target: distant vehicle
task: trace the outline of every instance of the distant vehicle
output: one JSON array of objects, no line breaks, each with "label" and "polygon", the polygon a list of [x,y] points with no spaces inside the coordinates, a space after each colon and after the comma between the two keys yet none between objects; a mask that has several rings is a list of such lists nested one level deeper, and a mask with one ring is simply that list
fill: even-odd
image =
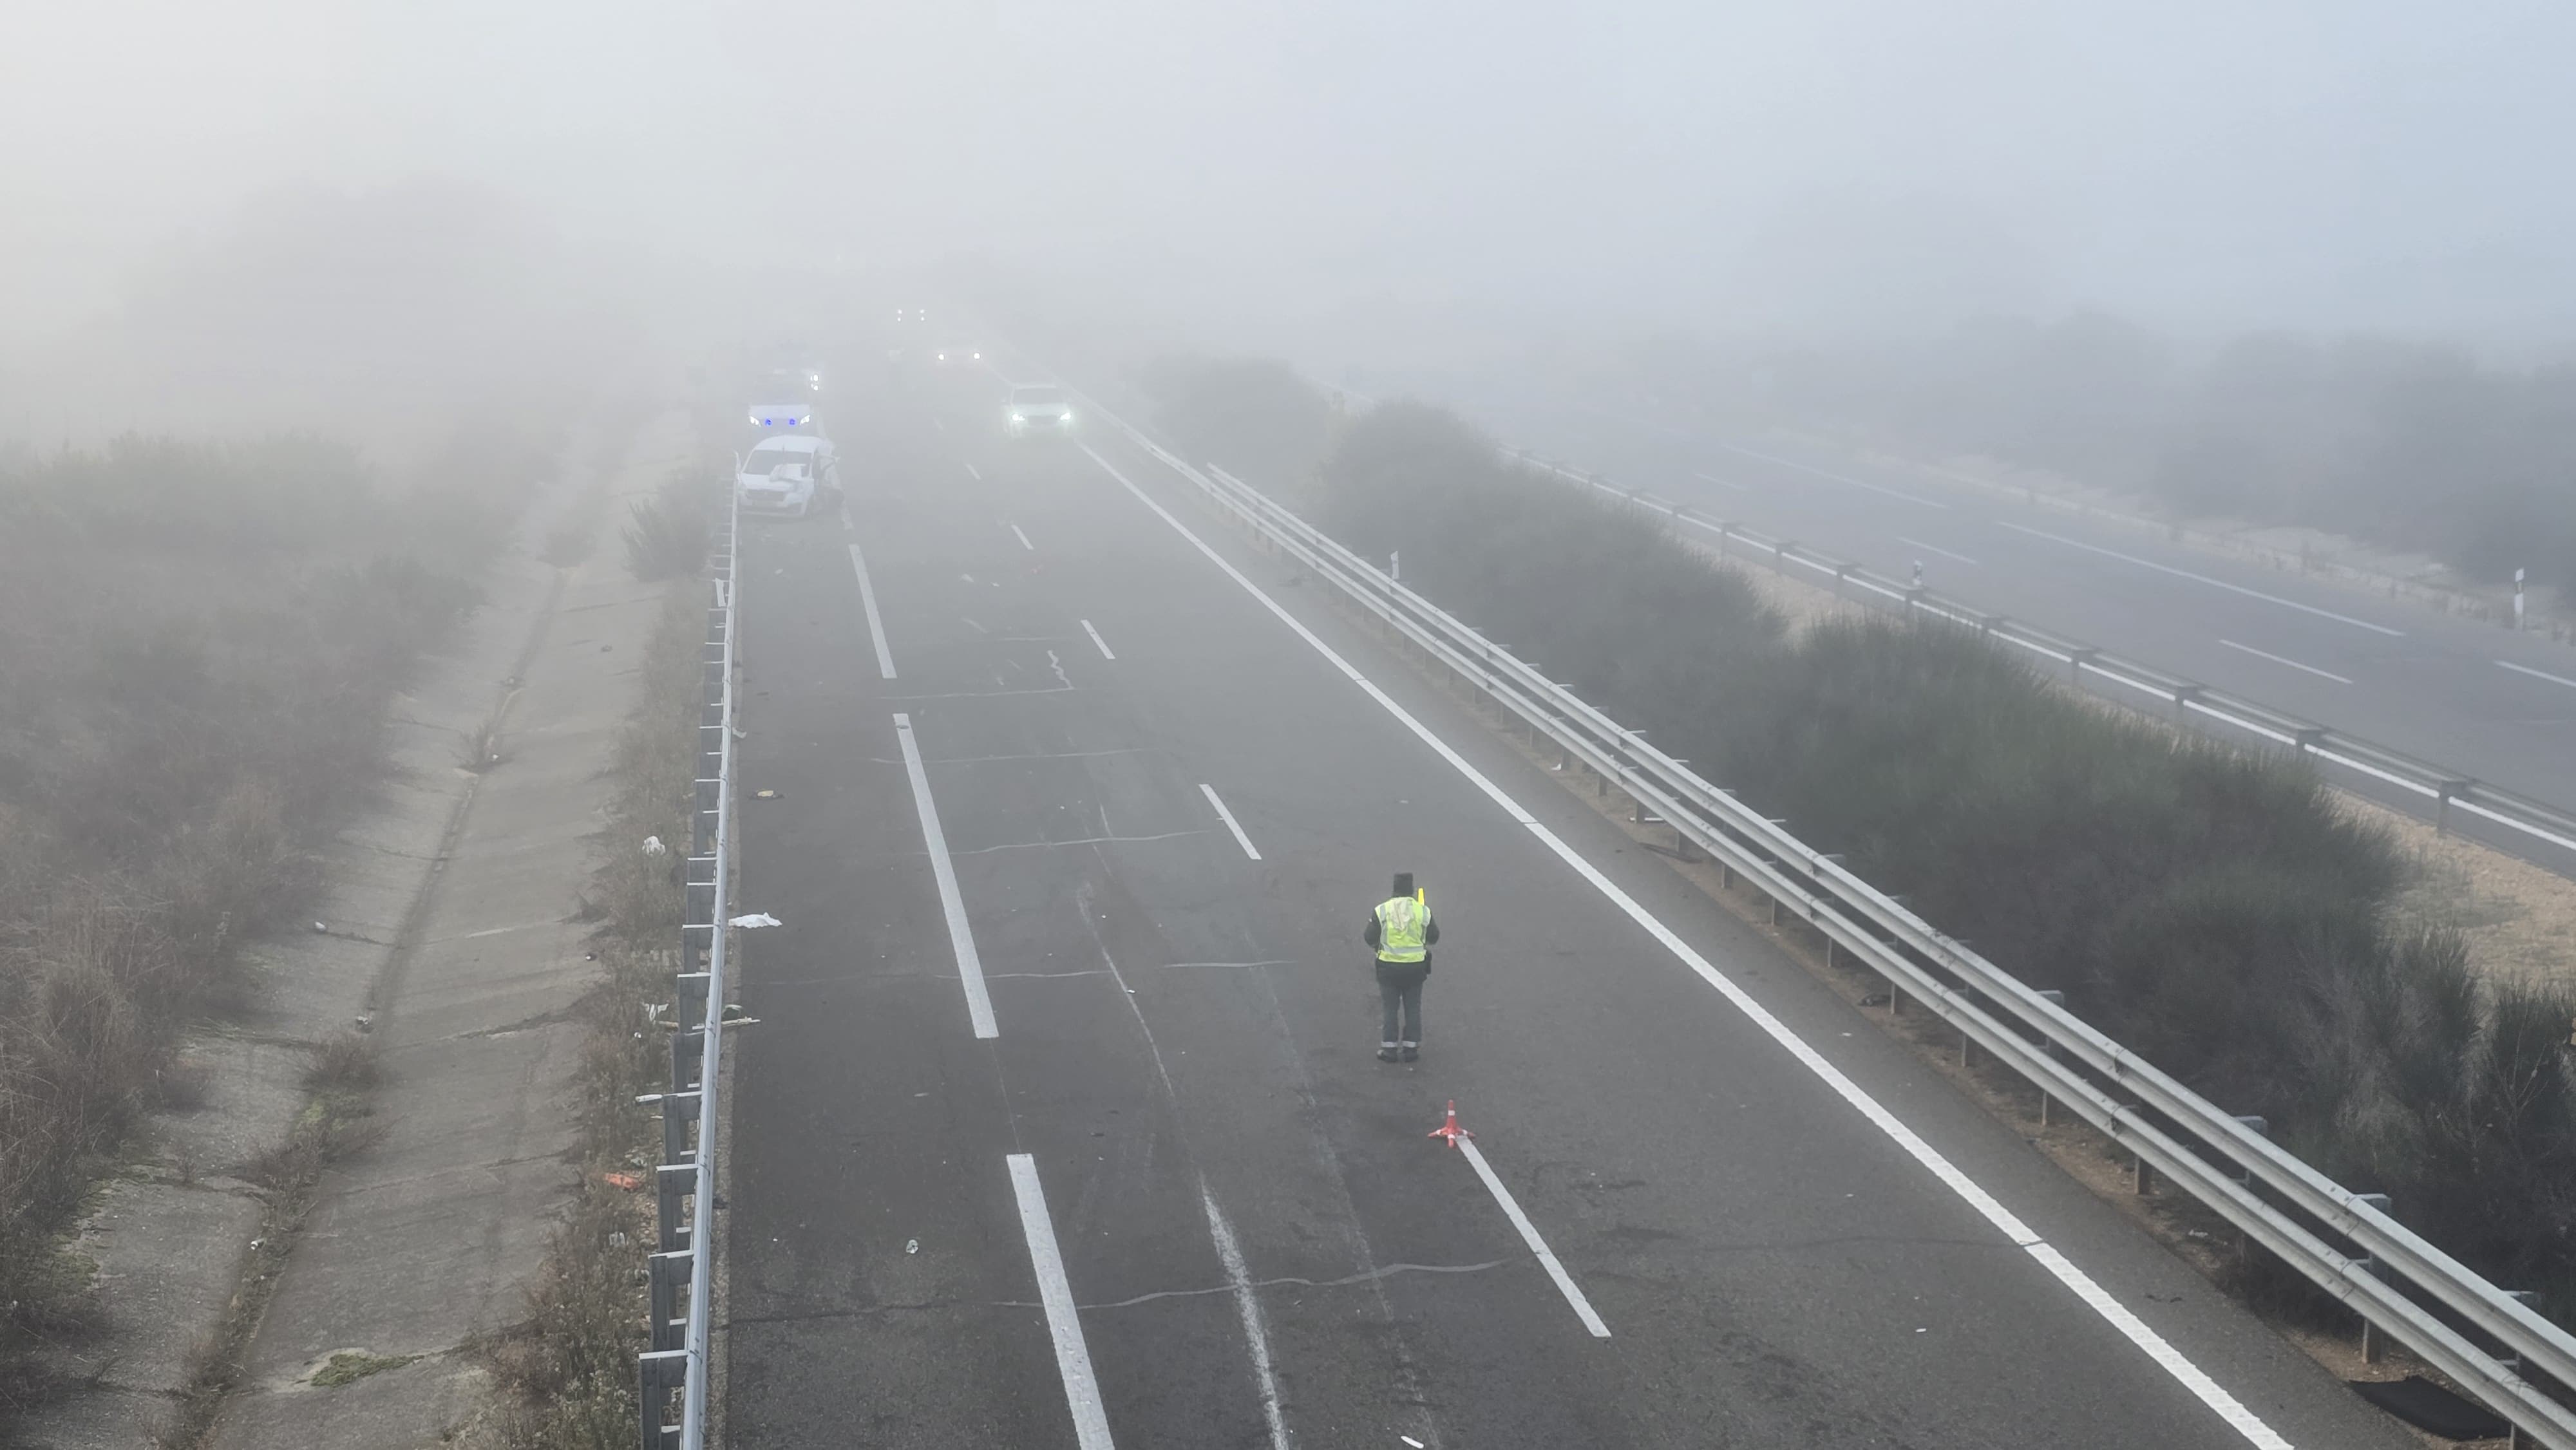
[{"label": "distant vehicle", "polygon": [[1075,420],[1066,391],[1057,385],[1028,384],[1012,388],[1006,410],[1005,434],[1014,438],[1071,434]]},{"label": "distant vehicle", "polygon": [[749,409],[748,417],[752,424],[763,429],[811,429],[813,425],[813,409],[811,403],[795,402],[755,403]]},{"label": "distant vehicle", "polygon": [[979,346],[968,340],[951,338],[935,349],[934,356],[936,362],[945,365],[958,365],[981,361],[982,354]]},{"label": "distant vehicle", "polygon": [[927,318],[926,308],[900,308],[894,309],[894,320],[898,323],[912,322],[917,323],[926,322]]},{"label": "distant vehicle", "polygon": [[736,489],[739,506],[746,513],[806,518],[819,509],[837,505],[841,498],[837,451],[828,439],[811,433],[765,438],[739,464]]}]

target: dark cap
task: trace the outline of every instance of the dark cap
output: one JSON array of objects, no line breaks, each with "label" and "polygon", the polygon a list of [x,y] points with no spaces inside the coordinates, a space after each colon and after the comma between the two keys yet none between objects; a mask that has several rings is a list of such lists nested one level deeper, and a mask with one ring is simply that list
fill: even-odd
[{"label": "dark cap", "polygon": [[1391,897],[1411,897],[1415,892],[1414,875],[1409,872],[1395,872],[1393,878]]}]

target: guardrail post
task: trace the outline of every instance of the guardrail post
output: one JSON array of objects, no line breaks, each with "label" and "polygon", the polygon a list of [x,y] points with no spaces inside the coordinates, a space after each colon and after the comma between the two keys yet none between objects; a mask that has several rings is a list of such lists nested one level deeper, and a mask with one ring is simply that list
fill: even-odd
[{"label": "guardrail post", "polygon": [[2205,693],[2207,687],[2196,684],[2180,684],[2175,687],[2174,694],[2177,721],[2187,723],[2189,706],[2195,700]]},{"label": "guardrail post", "polygon": [[[2364,1315],[2361,1326],[2361,1356],[2364,1364],[2377,1364],[2384,1358],[2386,1346],[2385,1337],[2368,1317]],[[2353,1268],[2359,1271],[2376,1275],[2376,1262],[2373,1257],[2365,1255],[2350,1261]]]},{"label": "guardrail post", "polygon": [[712,780],[694,781],[695,798],[693,805],[689,854],[693,856],[704,856],[712,852],[716,836],[717,818],[713,800],[713,793],[718,783]]},{"label": "guardrail post", "polygon": [[2465,779],[2452,779],[2439,782],[2436,787],[2437,801],[2436,828],[2438,834],[2447,834],[2448,814],[2453,797],[2472,788],[2476,782]]},{"label": "guardrail post", "polygon": [[2091,664],[2099,656],[2099,650],[2093,647],[2077,646],[2070,650],[2070,680],[2079,684],[2084,668]]},{"label": "guardrail post", "polygon": [[650,1342],[655,1350],[683,1349],[686,1326],[683,1297],[690,1279],[692,1255],[685,1251],[655,1253],[648,1257],[648,1303]]},{"label": "guardrail post", "polygon": [[699,1096],[696,1092],[645,1094],[636,1099],[640,1103],[656,1107],[661,1113],[663,1142],[660,1163],[666,1165],[683,1161],[689,1157],[690,1149],[686,1125],[696,1118]]},{"label": "guardrail post", "polygon": [[662,1253],[679,1252],[685,1248],[690,1229],[682,1203],[695,1187],[697,1166],[693,1160],[657,1166],[655,1184],[657,1228],[657,1242]]},{"label": "guardrail post", "polygon": [[1795,541],[1782,540],[1775,543],[1773,549],[1775,556],[1775,572],[1785,576],[1785,567],[1788,550],[1798,547]]},{"label": "guardrail post", "polygon": [[701,970],[676,973],[673,1020],[677,1022],[702,1022],[705,1018],[710,974]]},{"label": "guardrail post", "polygon": [[670,1395],[685,1385],[688,1355],[684,1349],[643,1353],[639,1357],[639,1445],[642,1450],[664,1450],[677,1436],[679,1427],[667,1423]]},{"label": "guardrail post", "polygon": [[[2234,1121],[2257,1134],[2268,1138],[2268,1119],[2260,1115],[2231,1115]],[[2240,1164],[2231,1175],[2240,1183],[2250,1183],[2250,1175],[2248,1170]]]},{"label": "guardrail post", "polygon": [[[2523,1366],[2523,1357],[2517,1352],[2508,1350],[2497,1355],[2498,1364],[2519,1373]],[[2537,1291],[2523,1290],[2502,1290],[2505,1296],[2527,1306],[2537,1298]],[[2520,1444],[2517,1431],[2517,1437],[2511,1443]]]},{"label": "guardrail post", "polygon": [[675,1093],[688,1091],[698,1086],[695,1079],[700,1062],[699,1048],[703,1038],[703,1028],[682,1028],[671,1032],[669,1039],[671,1091]]},{"label": "guardrail post", "polygon": [[2154,1189],[2154,1170],[2143,1157],[2132,1152],[2132,1193],[2142,1196],[2152,1193]]},{"label": "guardrail post", "polygon": [[[2044,1086],[2040,1090],[2040,1125],[2044,1128],[2052,1124],[2052,1096]],[[2062,1009],[2065,1004],[2065,992],[2061,989],[2039,989],[2033,994]],[[2045,1041],[2038,1045],[2042,1053],[2054,1056],[2056,1049],[2054,1041]]]}]

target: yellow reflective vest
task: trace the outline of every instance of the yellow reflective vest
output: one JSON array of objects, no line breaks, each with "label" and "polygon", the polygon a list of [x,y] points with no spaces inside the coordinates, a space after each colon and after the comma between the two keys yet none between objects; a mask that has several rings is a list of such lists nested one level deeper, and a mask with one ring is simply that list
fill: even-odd
[{"label": "yellow reflective vest", "polygon": [[1380,931],[1377,960],[1390,963],[1419,963],[1427,959],[1426,935],[1430,919],[1428,907],[1408,896],[1389,899],[1376,907],[1374,912]]}]

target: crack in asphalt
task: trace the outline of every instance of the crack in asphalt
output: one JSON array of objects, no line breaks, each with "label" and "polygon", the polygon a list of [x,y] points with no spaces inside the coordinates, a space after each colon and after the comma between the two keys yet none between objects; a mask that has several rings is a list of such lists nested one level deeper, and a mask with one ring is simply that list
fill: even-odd
[{"label": "crack in asphalt", "polygon": [[[862,1307],[801,1310],[766,1315],[730,1317],[726,1327],[806,1323],[860,1319],[882,1314],[964,1309],[1035,1310],[1044,1306],[1032,1301],[929,1300],[883,1303]],[[1483,1272],[1508,1265],[1511,1259],[1455,1265],[1397,1263],[1339,1278],[1316,1280],[1292,1275],[1253,1281],[1251,1288],[1260,1289],[1289,1286],[1319,1289],[1341,1288],[1380,1281],[1400,1273],[1463,1274]],[[1236,1286],[1229,1283],[1200,1288],[1158,1291],[1116,1301],[1077,1304],[1078,1311],[1095,1312],[1133,1307],[1160,1300],[1233,1294]]]},{"label": "crack in asphalt", "polygon": [[951,850],[951,856],[968,856],[1009,850],[1094,845],[1098,844],[1150,842],[1210,834],[1207,830],[1187,830],[1147,835],[1110,835],[1062,840],[1009,843],[965,850]]},{"label": "crack in asphalt", "polygon": [[[1431,1265],[1396,1263],[1336,1279],[1318,1280],[1287,1276],[1252,1281],[1250,1288],[1259,1289],[1288,1285],[1320,1289],[1344,1287],[1383,1279],[1401,1272],[1444,1274],[1461,1274],[1485,1271],[1504,1265],[1509,1260],[1494,1260],[1465,1265]],[[1206,1288],[1159,1291],[1117,1301],[1077,1305],[1081,1310],[1092,1311],[1126,1308],[1162,1299],[1233,1293],[1234,1285],[1226,1284]],[[1000,1307],[1036,1307],[1007,1304]]]}]

